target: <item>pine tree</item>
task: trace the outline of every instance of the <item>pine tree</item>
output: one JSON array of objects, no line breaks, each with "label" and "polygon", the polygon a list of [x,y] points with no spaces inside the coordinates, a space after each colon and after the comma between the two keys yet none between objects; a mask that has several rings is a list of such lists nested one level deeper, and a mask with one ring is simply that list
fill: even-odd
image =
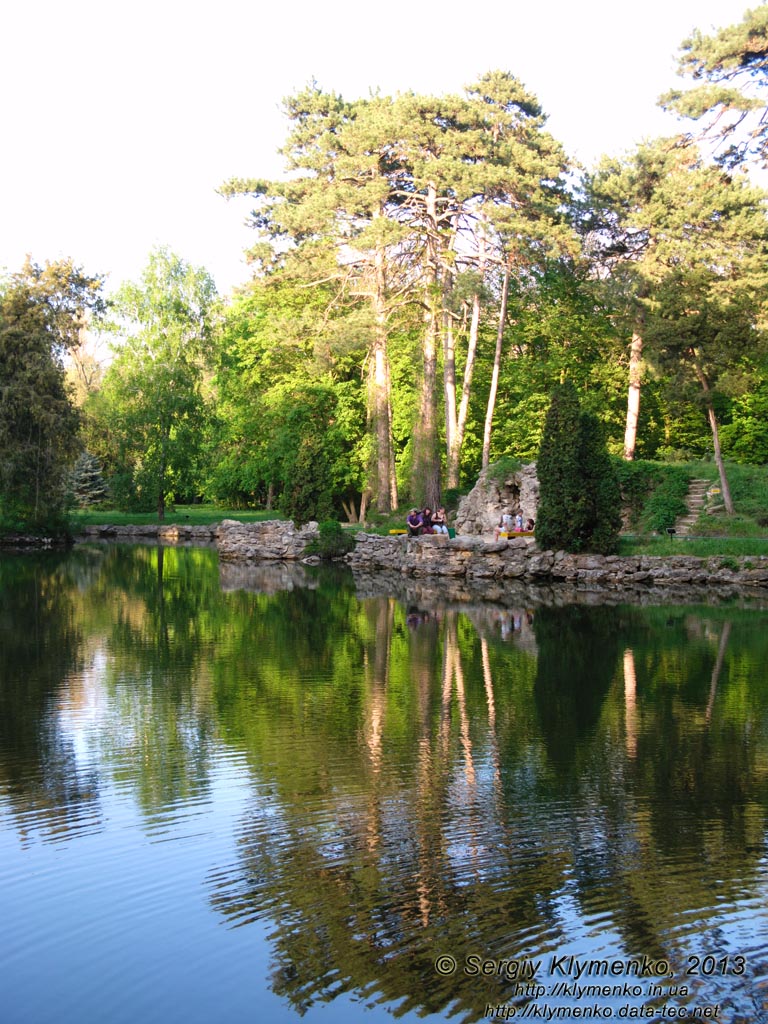
[{"label": "pine tree", "polygon": [[78,507],[83,508],[97,504],[108,497],[108,487],[103,477],[101,467],[97,458],[88,451],[83,451],[78,458],[73,470],[70,485],[74,502]]}]

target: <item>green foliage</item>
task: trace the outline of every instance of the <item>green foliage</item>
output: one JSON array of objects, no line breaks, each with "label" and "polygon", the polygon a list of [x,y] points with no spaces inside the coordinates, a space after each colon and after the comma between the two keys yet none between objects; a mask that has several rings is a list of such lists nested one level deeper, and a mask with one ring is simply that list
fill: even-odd
[{"label": "green foliage", "polygon": [[22,271],[5,282],[0,293],[0,528],[10,530],[46,531],[61,528],[66,502],[69,471],[79,448],[79,417],[73,406],[65,378],[63,360],[66,348],[76,336],[89,308],[96,304],[100,279],[87,277],[67,260],[40,268],[28,261]]},{"label": "green foliage", "polygon": [[156,506],[160,520],[164,517],[166,501],[174,495],[194,496],[202,486],[203,440],[209,413],[203,389],[206,364],[209,357],[215,306],[215,286],[205,269],[194,267],[162,247],[152,252],[139,283],[125,283],[115,297],[114,306],[118,319],[112,326],[115,333],[125,335],[105,376],[101,390],[90,398],[85,407],[89,448],[99,457],[107,473],[113,497],[120,507],[146,510]]},{"label": "green foliage", "polygon": [[691,472],[686,466],[641,460],[628,461],[616,458],[613,464],[619,483],[623,503],[627,511],[630,528],[659,533],[673,526],[676,520],[687,512],[686,499]]},{"label": "green foliage", "polygon": [[311,542],[306,549],[306,553],[316,555],[323,559],[337,559],[341,558],[355,548],[355,538],[347,531],[345,531],[337,520],[327,520],[319,523],[319,534],[317,539]]},{"label": "green foliage", "polygon": [[680,471],[680,467],[670,467],[673,471],[662,479],[647,501],[644,509],[641,525],[645,530],[660,533],[674,527],[676,520],[687,513],[686,497],[688,492],[689,480],[684,470]]},{"label": "green foliage", "polygon": [[326,429],[335,412],[336,398],[330,390],[319,388],[308,389],[301,392],[290,389],[281,394],[279,403],[273,408],[275,428],[272,452],[275,460],[275,477],[283,486],[278,505],[284,514],[298,523],[326,519],[332,514],[334,503],[334,465],[338,451],[333,448],[334,435]]},{"label": "green foliage", "polygon": [[621,522],[619,485],[606,449],[602,429],[595,417],[581,411],[576,388],[567,380],[554,389],[546,420],[537,465],[540,489],[540,501],[537,515],[536,536],[540,547],[576,552],[591,551],[608,554],[616,549]]},{"label": "green foliage", "polygon": [[589,413],[582,413],[580,419],[580,462],[583,484],[582,541],[583,549],[605,554],[615,552],[622,523],[621,514],[621,495],[618,481],[606,446],[603,428],[597,417]]},{"label": "green foliage", "polygon": [[768,76],[766,72],[766,56],[768,52],[768,8],[763,3],[745,12],[740,23],[724,27],[710,36],[696,29],[681,45],[677,74],[690,77],[694,83],[688,90],[673,89],[660,99],[661,105],[699,123],[700,137],[714,143],[717,159],[728,167],[753,159],[764,165],[768,156],[768,131],[764,116],[768,94]]},{"label": "green foliage", "polygon": [[730,422],[723,425],[720,432],[724,455],[728,458],[741,463],[768,464],[768,381],[758,379],[758,383],[745,394],[741,395],[735,399],[730,410]]},{"label": "green foliage", "polygon": [[542,548],[577,551],[582,549],[580,533],[581,505],[584,493],[580,462],[580,407],[577,393],[572,383],[568,381],[553,389],[545,421],[542,439],[537,461],[540,495],[536,527],[537,541]]},{"label": "green foliage", "polygon": [[498,482],[502,482],[510,476],[519,471],[523,464],[523,460],[506,455],[503,455],[495,462],[489,465],[487,473],[488,478]]},{"label": "green foliage", "polygon": [[456,488],[449,488],[444,491],[443,498],[443,505],[447,511],[454,511],[457,509],[460,499],[468,492],[464,489]]}]

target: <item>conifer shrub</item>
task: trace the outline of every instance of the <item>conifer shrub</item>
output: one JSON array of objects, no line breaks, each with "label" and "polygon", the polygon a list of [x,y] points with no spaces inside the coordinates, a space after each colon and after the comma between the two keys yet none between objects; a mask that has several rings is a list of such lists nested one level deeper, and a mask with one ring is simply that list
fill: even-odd
[{"label": "conifer shrub", "polygon": [[584,494],[582,533],[583,550],[604,554],[614,553],[618,549],[619,533],[622,525],[621,512],[621,490],[607,448],[602,424],[594,415],[582,413],[580,419],[580,466],[582,474]]},{"label": "conifer shrub", "polygon": [[596,417],[582,413],[576,389],[570,381],[565,381],[554,389],[545,422],[537,464],[540,492],[535,536],[540,547],[571,552],[594,552],[606,554],[617,550],[621,518],[621,497],[617,478],[608,454],[601,426]]},{"label": "conifer shrub", "polygon": [[546,416],[537,463],[540,492],[536,526],[536,538],[540,547],[550,549],[579,550],[579,524],[582,518],[583,495],[580,468],[580,411],[577,393],[572,383],[567,381],[554,388]]}]

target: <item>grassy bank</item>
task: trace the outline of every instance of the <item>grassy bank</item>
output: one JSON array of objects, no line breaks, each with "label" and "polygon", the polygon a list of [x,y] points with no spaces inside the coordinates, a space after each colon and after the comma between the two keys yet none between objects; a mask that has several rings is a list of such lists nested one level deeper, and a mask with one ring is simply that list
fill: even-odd
[{"label": "grassy bank", "polygon": [[[684,500],[690,480],[702,478],[718,485],[717,470],[713,462],[695,462],[674,464],[636,461],[619,465],[623,493],[630,519],[629,531],[621,538],[619,553],[623,555],[646,554],[664,556],[685,555],[726,557],[768,555],[768,468],[729,464],[727,469],[737,516],[726,516],[722,510],[702,514],[690,537],[667,537],[666,532],[686,510]],[[226,509],[213,504],[175,506],[167,512],[164,522],[168,524],[208,525],[225,519],[252,522],[283,518],[277,511]],[[157,514],[96,510],[75,513],[69,522],[74,533],[86,525],[141,525],[157,523]],[[345,528],[387,535],[392,529],[404,529],[406,509],[386,516],[371,512],[367,524],[344,524]]]},{"label": "grassy bank", "polygon": [[[245,522],[254,522],[284,518],[276,511],[254,510],[237,510],[222,508],[212,504],[196,504],[198,505],[178,506],[167,510],[163,523],[169,525],[208,525],[229,519]],[[141,525],[154,525],[158,523],[157,513],[136,513],[111,510],[82,510],[70,516],[70,526],[74,533],[88,525],[114,525],[118,526]]]},{"label": "grassy bank", "polygon": [[622,536],[618,554],[623,555],[689,556],[704,557],[751,556],[768,555],[768,536],[756,537],[686,537],[676,538],[645,536]]}]

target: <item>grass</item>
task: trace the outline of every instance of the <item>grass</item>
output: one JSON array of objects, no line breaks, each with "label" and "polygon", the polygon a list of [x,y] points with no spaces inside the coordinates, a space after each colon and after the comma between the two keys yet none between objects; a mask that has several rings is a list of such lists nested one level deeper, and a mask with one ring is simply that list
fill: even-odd
[{"label": "grass", "polygon": [[[768,472],[766,468],[728,463],[727,470],[737,515],[729,517],[722,513],[702,515],[691,537],[669,537],[649,526],[654,514],[653,492],[662,484],[661,495],[656,495],[656,506],[679,500],[678,495],[668,493],[670,479],[679,491],[679,477],[682,471],[686,479],[703,478],[718,483],[716,466],[711,462],[689,462],[672,468],[655,463],[634,466],[624,471],[624,483],[633,498],[638,528],[636,534],[621,536],[619,552],[622,556],[644,554],[663,556],[690,555],[702,557],[738,557],[768,555]],[[175,506],[167,511],[164,523],[209,525],[225,519],[252,522],[284,518],[275,511],[226,509],[213,504]],[[73,531],[88,525],[141,525],[158,523],[156,513],[131,513],[107,510],[88,510],[74,513],[70,520]],[[393,529],[404,529],[406,507],[389,515],[370,512],[366,524],[344,524],[346,529],[386,535]]]},{"label": "grass", "polygon": [[636,555],[678,556],[682,555],[702,557],[768,556],[768,536],[756,537],[681,537],[677,538],[644,536],[624,536],[620,538],[619,555]]},{"label": "grass", "polygon": [[[185,506],[180,505],[167,509],[163,523],[167,525],[208,525],[227,519],[231,519],[243,522],[254,522],[284,518],[280,514],[273,511],[258,510],[239,510],[222,508],[211,503]],[[76,511],[70,518],[71,529],[76,530],[89,525],[153,525],[158,523],[157,512],[141,513],[89,509]]]}]

